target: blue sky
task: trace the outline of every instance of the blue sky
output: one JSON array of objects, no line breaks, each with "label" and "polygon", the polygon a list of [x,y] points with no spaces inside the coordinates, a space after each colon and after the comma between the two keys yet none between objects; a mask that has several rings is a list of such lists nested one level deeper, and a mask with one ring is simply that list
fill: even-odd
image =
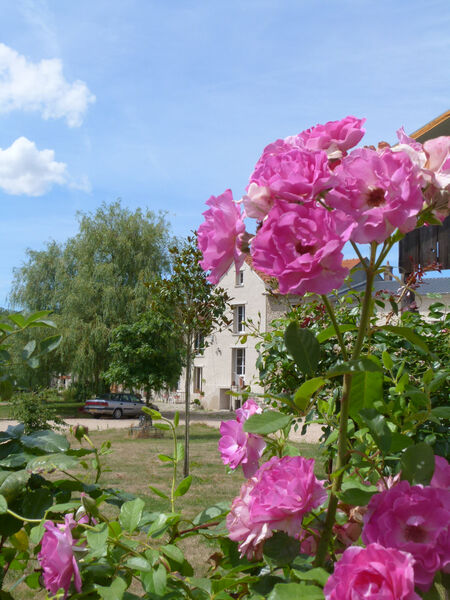
[{"label": "blue sky", "polygon": [[236,198],[242,194],[253,166],[266,143],[293,134],[308,127],[351,114],[367,118],[365,143],[395,140],[395,130],[402,125],[410,133],[449,108],[450,74],[450,8],[447,0],[226,0],[183,1],[179,0],[76,0],[0,0],[0,199],[3,214],[0,226],[0,305],[6,305],[14,267],[21,266],[27,247],[40,250],[49,239],[64,240],[77,232],[76,211],[94,211],[99,204],[121,198],[124,206],[167,210],[174,234],[185,235],[200,224],[205,200],[231,186]]}]

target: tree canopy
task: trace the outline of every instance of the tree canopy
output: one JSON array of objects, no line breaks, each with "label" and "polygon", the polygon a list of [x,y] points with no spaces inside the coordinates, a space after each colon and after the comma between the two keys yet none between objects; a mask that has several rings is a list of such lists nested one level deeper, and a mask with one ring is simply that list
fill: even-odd
[{"label": "tree canopy", "polygon": [[112,330],[120,325],[135,322],[148,306],[148,291],[145,284],[167,273],[170,261],[167,249],[171,242],[168,223],[164,215],[138,209],[134,212],[122,207],[119,200],[109,205],[103,203],[94,213],[79,213],[79,233],[62,244],[51,241],[43,251],[27,250],[28,259],[23,266],[15,270],[11,299],[14,305],[25,310],[50,310],[56,313],[55,320],[64,339],[58,351],[63,368],[74,375],[80,384],[90,391],[100,392],[105,384],[101,374],[109,368],[110,356],[108,349]]}]

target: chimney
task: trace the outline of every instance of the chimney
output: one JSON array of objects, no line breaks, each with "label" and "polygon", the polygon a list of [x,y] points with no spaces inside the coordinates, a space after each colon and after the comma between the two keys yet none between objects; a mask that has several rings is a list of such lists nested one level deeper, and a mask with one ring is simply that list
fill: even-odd
[{"label": "chimney", "polygon": [[389,261],[388,260],[386,264],[384,267],[384,280],[387,281],[391,281],[393,278],[393,268],[389,263]]}]

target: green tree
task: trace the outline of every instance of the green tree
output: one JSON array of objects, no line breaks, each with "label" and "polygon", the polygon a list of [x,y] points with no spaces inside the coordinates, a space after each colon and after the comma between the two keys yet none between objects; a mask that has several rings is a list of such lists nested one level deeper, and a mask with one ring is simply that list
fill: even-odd
[{"label": "green tree", "polygon": [[150,286],[152,294],[152,308],[156,310],[161,306],[172,306],[173,318],[180,329],[185,363],[185,417],[186,421],[185,434],[184,473],[185,478],[189,475],[189,433],[190,411],[190,392],[195,340],[196,336],[200,335],[205,338],[213,331],[230,324],[225,315],[229,298],[226,292],[222,288],[211,285],[206,279],[206,275],[199,264],[202,256],[197,246],[196,236],[190,236],[182,243],[169,249],[172,256],[172,272],[170,278],[157,280]]},{"label": "green tree", "polygon": [[28,261],[16,271],[11,299],[15,305],[30,310],[53,309],[63,340],[59,352],[59,359],[67,372],[71,373],[87,391],[101,392],[106,384],[100,375],[108,369],[110,360],[109,347],[112,330],[120,325],[134,322],[146,309],[148,302],[148,293],[145,283],[167,272],[169,265],[167,248],[171,241],[168,225],[164,215],[139,210],[132,212],[126,209],[118,201],[109,205],[103,204],[93,213],[79,213],[79,233],[60,246],[54,242],[49,243],[45,251],[38,252],[28,250]]},{"label": "green tree", "polygon": [[145,388],[148,400],[153,392],[157,392],[167,388],[174,388],[179,380],[183,364],[180,340],[181,334],[176,321],[164,306],[159,306],[159,310],[144,313],[137,322],[130,325],[121,325],[112,332],[112,342],[108,348],[113,358],[108,371],[103,375],[109,383],[123,384],[130,389]]}]

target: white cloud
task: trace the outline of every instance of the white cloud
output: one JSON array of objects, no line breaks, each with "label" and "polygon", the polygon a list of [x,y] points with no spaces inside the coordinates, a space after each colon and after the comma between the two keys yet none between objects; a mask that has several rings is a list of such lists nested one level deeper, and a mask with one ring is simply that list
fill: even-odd
[{"label": "white cloud", "polygon": [[29,61],[23,56],[4,44],[0,43],[0,112],[7,113],[17,109],[28,111],[40,111],[44,119],[50,119],[65,118],[69,127],[80,126],[89,104],[95,102],[95,97],[83,81],[77,80],[72,83],[67,82],[62,71],[62,61],[58,59],[45,59],[35,63]]},{"label": "white cloud", "polygon": [[49,191],[54,184],[64,185],[68,182],[66,163],[54,161],[54,151],[48,149],[38,150],[35,143],[24,137],[20,137],[12,143],[10,147],[4,150],[0,149],[0,188],[8,194],[15,195],[40,196]]}]

